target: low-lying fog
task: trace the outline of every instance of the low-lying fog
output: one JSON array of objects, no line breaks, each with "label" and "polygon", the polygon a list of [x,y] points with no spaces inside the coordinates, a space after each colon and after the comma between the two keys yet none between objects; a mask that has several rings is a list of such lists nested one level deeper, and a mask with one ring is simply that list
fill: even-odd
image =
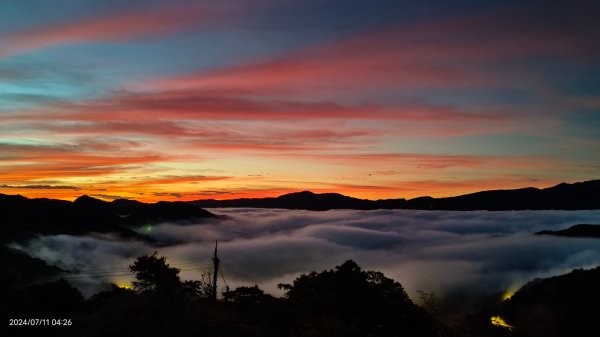
[{"label": "low-lying fog", "polygon": [[182,279],[199,279],[202,272],[208,270],[215,240],[219,240],[219,251],[225,279],[230,287],[256,284],[274,295],[282,294],[275,286],[281,282],[289,282],[301,273],[332,268],[348,259],[354,259],[365,269],[382,271],[388,276],[402,283],[413,299],[416,290],[434,291],[439,295],[457,294],[474,296],[515,288],[532,279],[564,273],[574,268],[600,266],[600,239],[565,238],[532,235],[543,229],[562,229],[580,223],[600,223],[600,211],[547,211],[479,212],[387,210],[368,211],[336,210],[323,212],[262,209],[211,209],[214,213],[230,216],[227,220],[218,221],[212,220],[192,225],[165,224],[139,229],[159,240],[160,247],[133,241],[125,241],[106,236],[89,236],[83,237],[64,235],[39,237],[20,247],[32,255],[64,268],[81,270],[78,277],[69,279],[88,295],[98,290],[105,281],[123,285],[133,279],[124,268],[139,254],[157,251],[181,270]]}]

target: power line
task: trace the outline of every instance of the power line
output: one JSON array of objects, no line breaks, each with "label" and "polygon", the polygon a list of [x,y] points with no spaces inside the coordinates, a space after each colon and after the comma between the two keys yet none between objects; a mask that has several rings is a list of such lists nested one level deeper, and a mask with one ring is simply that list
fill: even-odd
[{"label": "power line", "polygon": [[[77,269],[76,272],[79,273],[101,273],[105,272],[107,273],[112,272],[129,271],[129,267],[120,267],[118,268],[99,268]],[[192,266],[196,265],[202,267],[208,267],[212,265],[207,258],[203,260],[207,262],[187,262],[181,263],[169,264],[170,267],[188,266]]]},{"label": "power line", "polygon": [[61,278],[68,279],[87,278],[99,278],[117,276],[133,276],[133,274],[131,273],[123,273],[119,274],[112,274],[92,275],[69,275],[57,277],[60,279]]},{"label": "power line", "polygon": [[[65,279],[74,279],[97,278],[102,278],[118,276],[129,276],[134,277],[134,274],[128,271],[122,270],[122,272],[114,271],[116,272],[106,272],[104,273],[100,272],[84,273],[80,273],[73,275],[65,275],[57,276],[56,279],[64,278]],[[179,269],[182,271],[194,271],[205,272],[209,270],[211,266],[205,265],[197,265],[195,266],[193,265],[188,267]]]},{"label": "power line", "polygon": [[[183,260],[182,262],[178,263],[169,264],[169,267],[173,267],[177,268],[181,271],[191,272],[195,271],[204,273],[208,271],[213,271],[213,296],[216,296],[216,282],[218,273],[226,286],[227,288],[229,286],[224,276],[221,264],[216,254],[216,244],[215,247],[215,253],[213,259],[203,259]],[[93,279],[98,278],[121,277],[133,278],[136,276],[129,269],[129,267],[116,267],[114,268],[93,268],[77,270],[77,274],[65,275],[56,276],[53,280],[66,279],[70,280],[75,279]]]},{"label": "power line", "polygon": [[[100,278],[116,276],[134,276],[134,274],[130,272],[126,272],[128,273],[117,273],[95,274],[89,274],[83,275],[79,274],[73,275],[68,275],[56,277],[59,278],[71,279],[82,278]],[[181,269],[181,271],[197,271],[204,272],[210,269],[208,268],[210,267],[201,268],[195,267],[197,268],[191,268]]]}]

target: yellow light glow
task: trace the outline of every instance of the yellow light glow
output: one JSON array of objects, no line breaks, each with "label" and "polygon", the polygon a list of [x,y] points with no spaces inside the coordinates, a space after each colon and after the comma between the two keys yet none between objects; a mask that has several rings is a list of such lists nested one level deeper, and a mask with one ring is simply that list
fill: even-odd
[{"label": "yellow light glow", "polygon": [[116,283],[117,287],[124,289],[128,289],[128,290],[132,289],[132,287],[129,283],[123,282],[118,282],[120,283]]},{"label": "yellow light glow", "polygon": [[505,301],[511,298],[520,288],[521,284],[517,283],[513,283],[503,294],[502,296],[502,300]]},{"label": "yellow light glow", "polygon": [[498,316],[492,316],[490,319],[492,325],[500,327],[506,328],[512,332],[513,326],[510,325],[506,323],[506,322],[502,317]]}]

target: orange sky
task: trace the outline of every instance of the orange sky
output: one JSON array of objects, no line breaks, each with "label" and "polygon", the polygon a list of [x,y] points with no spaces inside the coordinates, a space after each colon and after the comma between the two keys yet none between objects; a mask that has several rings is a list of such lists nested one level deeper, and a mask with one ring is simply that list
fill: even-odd
[{"label": "orange sky", "polygon": [[250,8],[243,2],[147,2],[132,4],[103,3],[67,6],[58,12],[44,4],[35,13],[18,4],[0,4],[0,11],[13,15],[0,23],[0,193],[71,200],[83,194],[105,199],[128,198],[144,201],[278,196],[293,191],[335,192],[366,199],[449,196],[489,189],[551,186],[558,183],[598,179],[600,171],[599,62],[597,20],[585,6],[545,6],[509,1],[492,6],[466,3],[442,4],[439,11],[419,4],[392,2],[379,6],[353,1],[342,2],[260,2]]}]

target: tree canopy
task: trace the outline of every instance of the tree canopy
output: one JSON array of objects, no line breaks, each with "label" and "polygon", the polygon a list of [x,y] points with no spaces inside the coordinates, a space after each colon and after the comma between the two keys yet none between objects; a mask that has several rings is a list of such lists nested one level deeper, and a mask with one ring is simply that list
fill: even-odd
[{"label": "tree canopy", "polygon": [[436,329],[430,316],[410,300],[401,284],[384,276],[382,272],[368,271],[363,271],[356,262],[349,260],[332,270],[304,274],[295,279],[292,284],[279,284],[280,288],[286,291],[285,298],[297,307],[307,326],[319,326],[319,330],[308,335],[324,336],[330,333],[339,333],[346,336],[362,336],[373,335],[390,336],[394,335],[413,336],[434,336]]},{"label": "tree canopy", "polygon": [[166,256],[159,256],[157,251],[150,255],[141,255],[129,266],[129,270],[135,274],[136,280],[132,282],[135,290],[144,293],[156,292],[154,293],[179,292],[195,296],[200,296],[205,295],[206,285],[201,281],[194,280],[182,281],[179,276],[180,269],[170,266],[166,261]]}]

